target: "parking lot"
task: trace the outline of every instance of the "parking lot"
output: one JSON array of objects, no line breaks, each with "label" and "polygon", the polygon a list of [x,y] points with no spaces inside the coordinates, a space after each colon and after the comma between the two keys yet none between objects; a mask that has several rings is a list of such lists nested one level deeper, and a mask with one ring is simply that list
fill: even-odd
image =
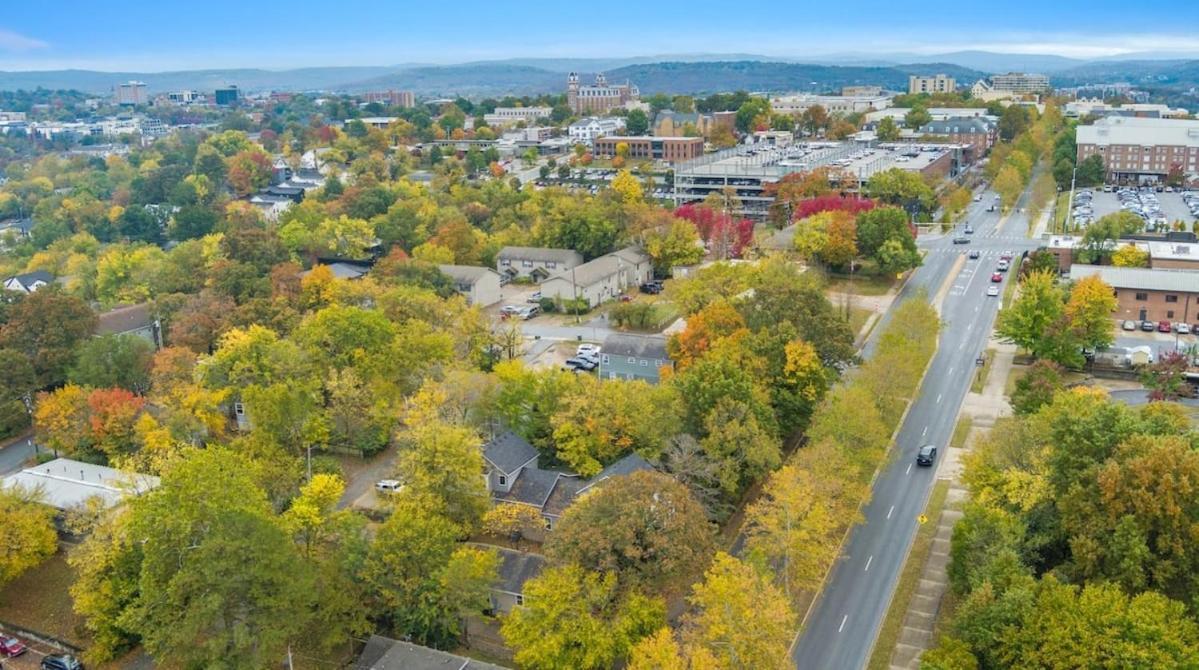
[{"label": "parking lot", "polygon": [[[1196,220],[1183,200],[1181,193],[1175,192],[1170,193],[1150,191],[1151,192],[1140,191],[1143,200],[1154,202],[1160,207],[1160,217],[1159,221],[1164,220],[1167,226],[1181,219],[1189,228]],[[1079,193],[1088,190],[1092,192],[1091,205],[1093,213],[1090,217],[1091,221],[1096,220],[1106,215],[1122,210],[1122,205],[1116,192],[1107,193],[1099,189],[1080,189]],[[1078,206],[1080,198],[1076,195],[1075,207]]]}]

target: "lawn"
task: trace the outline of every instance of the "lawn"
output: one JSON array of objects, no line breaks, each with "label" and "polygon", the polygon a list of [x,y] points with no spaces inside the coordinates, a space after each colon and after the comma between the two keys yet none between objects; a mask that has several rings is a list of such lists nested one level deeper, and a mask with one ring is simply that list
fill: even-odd
[{"label": "lawn", "polygon": [[869,318],[874,312],[868,309],[850,306],[848,319],[850,328],[856,338],[861,332]]},{"label": "lawn", "polygon": [[868,670],[884,670],[889,667],[891,656],[901,633],[905,616],[916,590],[928,556],[931,551],[939,520],[947,498],[950,483],[946,480],[938,480],[933,487],[924,513],[929,521],[920,525],[903,568],[894,594],[878,635],[867,666]]},{"label": "lawn", "polygon": [[851,279],[848,275],[826,274],[827,289],[832,292],[868,296],[877,296],[885,294],[895,286],[897,279],[891,275],[872,275],[856,274]]},{"label": "lawn", "polygon": [[976,373],[972,381],[971,388],[971,393],[982,393],[991,369],[995,353],[994,349],[988,349],[983,353],[984,361],[983,366],[976,368]]},{"label": "lawn", "polygon": [[54,637],[81,647],[86,647],[81,619],[72,611],[72,601],[68,591],[75,578],[74,570],[67,564],[65,552],[61,550],[40,565],[26,572],[0,590],[0,619],[25,628]]},{"label": "lawn", "polygon": [[1069,215],[1068,205],[1069,203],[1069,191],[1057,194],[1056,204],[1051,232],[1058,233],[1065,232],[1065,225]]},{"label": "lawn", "polygon": [[972,419],[968,416],[960,416],[954,430],[949,447],[959,449],[963,447],[972,427]]},{"label": "lawn", "polygon": [[1005,395],[1010,398],[1015,390],[1018,382],[1027,372],[1027,366],[1013,365],[1005,383]]}]

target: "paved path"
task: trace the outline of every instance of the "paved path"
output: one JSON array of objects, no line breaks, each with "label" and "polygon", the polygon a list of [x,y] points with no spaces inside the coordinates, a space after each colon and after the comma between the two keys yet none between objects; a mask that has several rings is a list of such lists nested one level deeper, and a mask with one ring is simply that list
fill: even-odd
[{"label": "paved path", "polygon": [[31,432],[13,439],[8,445],[0,447],[0,475],[11,474],[24,468],[26,463],[34,457],[35,452]]}]

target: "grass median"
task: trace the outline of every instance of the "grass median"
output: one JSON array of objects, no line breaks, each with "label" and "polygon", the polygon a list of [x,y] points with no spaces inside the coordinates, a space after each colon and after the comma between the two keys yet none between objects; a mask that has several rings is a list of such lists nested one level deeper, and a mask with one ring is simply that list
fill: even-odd
[{"label": "grass median", "polygon": [[920,580],[928,556],[931,551],[941,513],[944,508],[949,488],[949,480],[938,480],[934,485],[924,512],[929,522],[920,525],[901,573],[889,608],[882,624],[867,666],[867,670],[885,670],[889,667],[891,657],[902,630],[905,617]]}]

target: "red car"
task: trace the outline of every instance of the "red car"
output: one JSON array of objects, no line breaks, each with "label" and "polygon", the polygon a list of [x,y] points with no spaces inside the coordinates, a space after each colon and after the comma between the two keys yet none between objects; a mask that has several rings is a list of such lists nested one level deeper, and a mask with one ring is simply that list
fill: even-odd
[{"label": "red car", "polygon": [[1166,321],[1159,321],[1157,328],[1158,332],[1165,333],[1171,333],[1171,326],[1170,322]]},{"label": "red car", "polygon": [[14,637],[0,636],[0,655],[8,657],[16,657],[26,652],[26,647],[21,641]]},{"label": "red car", "polygon": [[999,272],[994,272],[991,276],[991,281],[995,283],[999,283],[1003,281],[1003,274]]}]

